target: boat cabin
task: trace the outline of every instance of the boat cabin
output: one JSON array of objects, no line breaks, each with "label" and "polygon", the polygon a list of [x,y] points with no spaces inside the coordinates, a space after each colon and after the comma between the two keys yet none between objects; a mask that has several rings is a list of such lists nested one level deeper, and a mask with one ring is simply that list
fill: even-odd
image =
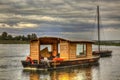
[{"label": "boat cabin", "polygon": [[[35,61],[39,64],[42,58],[47,57],[48,59],[52,59],[56,57],[60,58],[64,60],[71,60],[83,58],[92,57],[92,43],[94,42],[90,41],[72,41],[60,38],[52,37],[40,37],[42,38],[35,39],[30,41],[30,55],[31,59]],[[42,49],[43,44],[44,45],[49,45],[49,47],[46,47]],[[49,49],[50,47],[51,51],[49,51]]]}]

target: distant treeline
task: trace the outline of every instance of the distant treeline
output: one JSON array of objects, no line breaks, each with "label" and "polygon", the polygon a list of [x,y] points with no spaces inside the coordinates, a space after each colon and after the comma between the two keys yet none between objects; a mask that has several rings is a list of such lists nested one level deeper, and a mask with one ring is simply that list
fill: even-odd
[{"label": "distant treeline", "polygon": [[[100,41],[100,45],[111,45],[112,47],[112,45],[116,46],[120,46],[120,40],[108,40],[106,41]],[[98,45],[98,41],[94,41],[96,42],[94,43]]]},{"label": "distant treeline", "polygon": [[8,32],[3,32],[0,36],[0,43],[4,43],[4,42],[8,41],[9,44],[9,40],[11,42],[17,42],[17,41],[21,43],[23,43],[23,41],[26,41],[27,42],[38,37],[37,36],[35,33],[29,34],[27,36],[23,35],[14,36],[10,34],[6,33]]}]

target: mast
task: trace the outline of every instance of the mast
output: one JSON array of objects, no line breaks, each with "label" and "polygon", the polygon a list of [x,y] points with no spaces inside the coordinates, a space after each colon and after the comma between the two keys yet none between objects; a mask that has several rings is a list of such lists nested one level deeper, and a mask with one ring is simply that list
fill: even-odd
[{"label": "mast", "polygon": [[99,6],[97,6],[97,21],[98,33],[98,50],[100,53],[100,17],[99,14],[100,16],[99,10]]}]

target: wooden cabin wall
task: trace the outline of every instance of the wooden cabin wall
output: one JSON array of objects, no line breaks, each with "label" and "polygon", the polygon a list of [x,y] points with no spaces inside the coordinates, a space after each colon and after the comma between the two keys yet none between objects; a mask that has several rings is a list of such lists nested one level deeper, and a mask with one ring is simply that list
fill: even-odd
[{"label": "wooden cabin wall", "polygon": [[86,47],[87,52],[87,56],[90,57],[92,56],[92,44],[91,43],[87,43],[87,49]]},{"label": "wooden cabin wall", "polygon": [[68,60],[69,58],[69,42],[65,41],[60,41],[60,57],[64,59],[64,60]]},{"label": "wooden cabin wall", "polygon": [[70,59],[75,59],[76,57],[76,46],[78,46],[74,43],[70,43],[70,57],[69,55]]},{"label": "wooden cabin wall", "polygon": [[32,59],[33,60],[37,60],[39,64],[39,62],[40,58],[39,60],[40,55],[39,57],[40,49],[40,42],[38,41],[34,41],[30,43],[30,56]]},{"label": "wooden cabin wall", "polygon": [[55,43],[51,45],[52,49],[52,56],[56,56],[58,53],[58,45],[59,44]]}]

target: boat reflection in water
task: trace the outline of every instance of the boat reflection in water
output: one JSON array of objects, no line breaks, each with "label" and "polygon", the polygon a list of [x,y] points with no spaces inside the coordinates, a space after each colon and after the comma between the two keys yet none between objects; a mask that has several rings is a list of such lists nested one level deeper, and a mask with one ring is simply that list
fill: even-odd
[{"label": "boat reflection in water", "polygon": [[47,71],[42,72],[40,71],[23,71],[23,74],[27,73],[25,72],[30,73],[28,75],[30,79],[28,80],[91,80],[92,78],[92,74],[91,67],[87,67],[89,68],[72,68],[71,70],[71,68],[59,70]]}]

